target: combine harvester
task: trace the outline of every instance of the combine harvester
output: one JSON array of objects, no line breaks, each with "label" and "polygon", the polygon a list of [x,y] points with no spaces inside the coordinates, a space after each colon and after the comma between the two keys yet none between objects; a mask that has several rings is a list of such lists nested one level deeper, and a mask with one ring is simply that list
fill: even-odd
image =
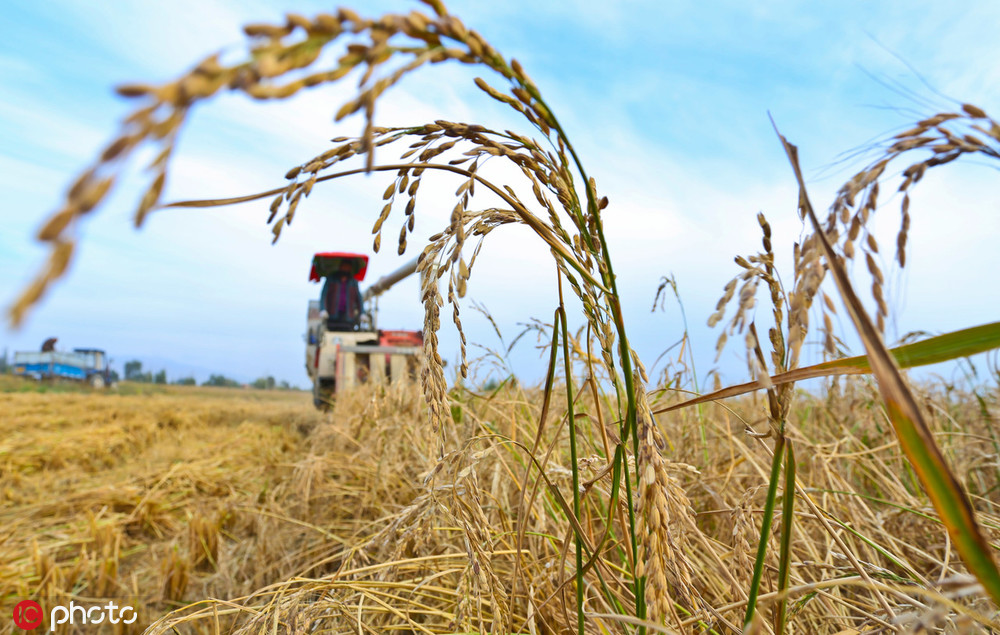
[{"label": "combine harvester", "polygon": [[314,404],[319,409],[328,410],[337,393],[369,381],[401,382],[416,376],[423,343],[422,331],[394,330],[378,330],[377,325],[377,297],[395,284],[414,273],[417,267],[416,259],[380,279],[362,294],[358,283],[363,281],[367,271],[368,257],[360,254],[328,252],[314,254],[310,276],[312,282],[324,281],[320,300],[309,300],[306,339],[306,368],[312,382]]},{"label": "combine harvester", "polygon": [[49,351],[37,352],[15,352],[13,363],[13,374],[48,381],[63,379],[89,384],[93,387],[99,389],[112,386],[111,374],[105,350],[78,348],[70,352]]}]

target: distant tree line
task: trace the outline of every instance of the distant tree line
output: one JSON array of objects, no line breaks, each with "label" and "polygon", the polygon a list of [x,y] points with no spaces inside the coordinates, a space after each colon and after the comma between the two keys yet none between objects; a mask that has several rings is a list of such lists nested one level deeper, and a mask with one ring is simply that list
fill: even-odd
[{"label": "distant tree line", "polygon": [[294,388],[285,380],[277,382],[273,376],[260,377],[249,385],[253,388],[265,390],[289,390]]},{"label": "distant tree line", "polygon": [[2,356],[0,356],[0,374],[5,374],[9,372],[10,368],[8,361],[8,350],[4,347]]},{"label": "distant tree line", "polygon": [[143,365],[141,361],[133,360],[125,363],[124,367],[125,377],[127,381],[142,383],[167,384],[166,370],[161,370],[154,374],[149,371],[143,372]]},{"label": "distant tree line", "polygon": [[[125,363],[125,380],[141,383],[164,384],[168,383],[167,375],[165,370],[161,370],[155,374],[149,371],[143,371],[142,362],[134,360]],[[296,388],[284,380],[277,382],[273,376],[260,377],[250,384],[249,387],[265,390],[291,390]],[[243,387],[244,383],[220,374],[212,374],[206,381],[202,382],[202,386],[237,388]],[[176,379],[169,383],[182,386],[195,386],[199,383],[193,376],[189,376]]]}]

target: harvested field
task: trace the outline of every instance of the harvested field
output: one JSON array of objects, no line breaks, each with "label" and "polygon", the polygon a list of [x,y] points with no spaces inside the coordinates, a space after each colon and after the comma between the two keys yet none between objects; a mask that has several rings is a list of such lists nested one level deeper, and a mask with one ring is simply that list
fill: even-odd
[{"label": "harvested field", "polygon": [[[141,619],[134,624],[133,631],[178,602],[197,597],[239,595],[259,586],[276,572],[260,565],[264,550],[281,547],[269,538],[284,516],[273,500],[294,473],[293,465],[306,451],[308,434],[319,422],[307,394],[198,388],[153,388],[124,384],[119,395],[75,391],[62,385],[40,393],[36,384],[7,380],[0,395],[0,467],[0,523],[6,535],[0,543],[0,593],[6,605],[12,598],[32,598],[107,597],[139,603]],[[272,564],[286,574],[277,556]]]},{"label": "harvested field", "polygon": [[[524,462],[540,416],[541,392],[508,386],[484,395],[457,389],[451,392],[452,426],[445,433],[458,449],[440,458],[417,389],[366,389],[347,396],[328,417],[314,412],[308,394],[174,387],[146,394],[8,392],[0,395],[3,418],[2,543],[0,582],[4,599],[32,597],[55,603],[110,597],[140,607],[140,620],[122,632],[136,632],[175,609],[199,601],[156,625],[154,632],[213,632],[241,625],[255,631],[277,622],[281,632],[294,632],[296,622],[336,633],[363,632],[487,632],[498,622],[505,632],[561,632],[574,609],[565,587],[574,570],[565,513],[572,487],[568,445],[551,424],[533,455],[545,465],[546,480],[524,479]],[[869,632],[883,623],[881,602],[909,624],[951,624],[947,632],[977,632],[990,609],[984,600],[955,594],[969,585],[960,564],[949,553],[947,536],[891,437],[873,387],[855,379],[820,399],[800,394],[787,432],[797,448],[799,497],[791,556],[792,617],[799,633]],[[660,426],[672,450],[667,469],[673,567],[667,573],[674,593],[718,616],[715,631],[727,632],[743,613],[762,513],[768,468],[762,443],[744,432],[762,405],[748,398],[721,406],[664,417]],[[923,392],[937,440],[968,487],[993,544],[1000,540],[995,432],[984,414],[995,413],[995,393],[984,413],[973,397]],[[581,525],[594,545],[606,527],[601,502],[610,495],[601,433],[590,423],[580,431]],[[627,560],[621,514],[597,561],[596,575],[622,603],[630,601],[621,563]],[[623,626],[592,588],[586,604],[588,620],[614,633]],[[767,558],[761,606],[773,601],[779,549],[776,543]],[[612,412],[582,397],[577,409],[592,423]],[[684,630],[703,630],[680,609],[674,617]],[[518,560],[518,507],[524,498],[526,507]],[[866,582],[850,561],[860,562]]]}]

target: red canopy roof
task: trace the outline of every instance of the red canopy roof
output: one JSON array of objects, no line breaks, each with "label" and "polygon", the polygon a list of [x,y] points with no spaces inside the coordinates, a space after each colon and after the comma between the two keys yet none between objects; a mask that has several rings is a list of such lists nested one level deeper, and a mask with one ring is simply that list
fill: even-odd
[{"label": "red canopy roof", "polygon": [[367,270],[368,256],[363,254],[340,252],[323,252],[314,254],[309,280],[317,283],[322,278],[339,272],[343,264],[349,264],[354,277],[358,282],[363,281]]}]

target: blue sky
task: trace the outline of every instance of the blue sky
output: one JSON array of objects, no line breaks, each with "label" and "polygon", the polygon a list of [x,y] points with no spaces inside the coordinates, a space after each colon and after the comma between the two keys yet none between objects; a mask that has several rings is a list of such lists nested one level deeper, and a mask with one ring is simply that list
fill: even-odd
[{"label": "blue sky", "polygon": [[[649,364],[683,332],[678,310],[670,301],[664,314],[648,312],[661,275],[675,274],[685,304],[700,373],[713,367],[715,332],[703,326],[726,282],[736,271],[731,257],[758,250],[757,211],[768,214],[784,263],[802,228],[796,217],[794,183],[767,116],[770,111],[786,136],[799,145],[814,203],[822,209],[860,162],[842,161],[844,153],[962,100],[994,112],[1000,96],[1000,47],[995,34],[1000,5],[987,2],[641,2],[487,3],[464,0],[448,6],[506,55],[518,58],[546,96],[611,205],[604,216],[633,343]],[[137,233],[129,222],[141,179],[131,178],[80,230],[81,247],[73,268],[18,332],[0,331],[0,349],[33,350],[48,336],[59,336],[61,347],[105,347],[120,364],[131,358],[205,376],[210,370],[249,380],[267,373],[305,386],[303,342],[306,302],[320,291],[306,281],[311,253],[329,250],[370,251],[370,230],[387,180],[374,176],[318,187],[276,247],[270,245],[265,203],[206,211],[162,211]],[[127,81],[166,81],[212,51],[240,59],[243,23],[278,20],[286,9],[309,15],[329,8],[325,3],[218,0],[105,3],[15,0],[4,7],[5,38],[0,41],[0,300],[7,306],[45,257],[31,237],[73,177],[112,135],[130,105],[112,95],[111,86]],[[885,254],[895,318],[889,339],[917,329],[943,331],[995,320],[1000,207],[995,168],[975,162],[936,170],[915,190],[909,266],[899,273]],[[198,108],[184,131],[166,199],[241,195],[281,184],[286,169],[326,149],[330,138],[361,131],[358,118],[335,125],[331,116],[350,94],[348,86],[312,90],[287,103],[260,105],[232,95]],[[548,254],[524,228],[512,228],[487,241],[467,296],[490,309],[508,339],[532,317],[549,320],[554,308],[554,277]],[[393,126],[444,118],[504,128],[518,123],[473,86],[471,70],[448,65],[427,70],[404,81],[379,108],[377,123]],[[384,297],[381,318],[385,328],[419,328],[422,314],[412,280]],[[447,221],[455,183],[444,178],[417,208],[417,237],[434,234]],[[536,378],[544,369],[533,341],[523,340],[512,359],[519,373]],[[466,305],[463,319],[471,341],[495,347],[493,330]],[[888,204],[876,225],[885,244],[893,244],[899,207]],[[732,346],[718,364],[733,382],[745,376],[739,347]],[[389,248],[372,260],[369,281],[403,263]],[[417,2],[357,2],[365,13],[411,10]],[[447,323],[443,332],[445,358],[454,358],[456,337]],[[139,156],[133,177],[149,156]]]}]

